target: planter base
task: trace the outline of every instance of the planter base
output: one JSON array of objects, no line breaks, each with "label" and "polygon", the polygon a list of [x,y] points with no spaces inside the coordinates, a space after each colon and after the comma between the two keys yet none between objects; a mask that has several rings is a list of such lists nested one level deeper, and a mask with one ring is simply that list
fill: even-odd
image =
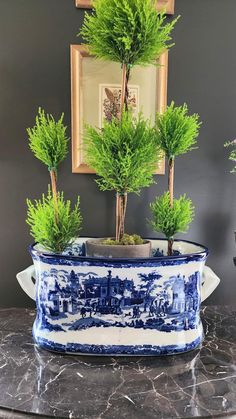
[{"label": "planter base", "polygon": [[[175,340],[177,344],[164,344],[164,340],[166,340],[165,332],[152,331],[157,343],[153,344],[149,342],[135,345],[129,343],[134,337],[125,330],[123,330],[123,339],[129,342],[126,344],[119,344],[115,345],[109,344],[93,344],[61,342],[65,340],[65,336],[60,341],[60,337],[58,335],[56,341],[50,336],[50,332],[45,335],[45,337],[40,336],[40,333],[33,333],[36,344],[43,349],[64,354],[79,355],[91,355],[114,356],[156,356],[171,355],[190,351],[196,349],[201,343],[203,339],[203,333],[202,324],[200,323],[198,328],[194,330],[188,331],[176,332],[176,337],[170,336],[167,340],[171,341]],[[102,334],[102,339],[100,339],[100,335],[93,334],[93,338],[90,332],[90,338],[95,342],[102,340],[110,343],[112,335],[108,333]],[[140,342],[143,338],[142,333],[136,332],[136,339]],[[115,331],[117,341],[119,341],[120,337],[119,331]],[[79,341],[81,332],[77,332],[78,340]],[[68,333],[67,338],[69,338],[70,333]],[[173,335],[172,331],[169,335]]]}]

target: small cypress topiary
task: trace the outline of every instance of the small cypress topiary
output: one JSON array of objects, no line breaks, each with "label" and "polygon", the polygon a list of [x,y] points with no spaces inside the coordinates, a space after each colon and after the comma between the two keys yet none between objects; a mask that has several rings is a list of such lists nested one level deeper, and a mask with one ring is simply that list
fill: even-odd
[{"label": "small cypress topiary", "polygon": [[156,199],[151,205],[151,210],[153,214],[153,220],[152,224],[155,230],[164,234],[168,240],[168,255],[173,255],[173,242],[175,234],[186,231],[193,218],[194,210],[192,203],[185,195],[180,197],[179,200],[174,199],[174,165],[176,157],[196,148],[196,140],[200,130],[199,114],[188,115],[188,108],[186,104],[176,108],[173,101],[163,114],[157,115],[156,124],[156,136],[160,149],[165,153],[168,163],[168,187],[169,191],[162,196]]},{"label": "small cypress topiary", "polygon": [[63,123],[63,113],[57,122],[53,116],[45,113],[40,107],[39,109],[35,126],[27,129],[29,140],[29,146],[36,158],[46,165],[50,174],[51,184],[51,188],[49,187],[47,197],[43,194],[42,199],[33,201],[27,200],[28,209],[26,222],[31,228],[31,234],[37,242],[41,244],[47,249],[54,252],[62,252],[78,235],[81,225],[82,219],[79,208],[79,197],[73,211],[71,208],[71,201],[64,201],[64,194],[57,191],[57,178],[58,168],[60,164],[65,158],[68,152],[68,139],[66,135],[66,127]]},{"label": "small cypress topiary", "polygon": [[28,128],[27,131],[29,139],[29,146],[36,158],[46,165],[50,173],[51,185],[54,202],[55,218],[56,224],[58,220],[57,175],[58,167],[61,162],[65,159],[68,152],[68,139],[66,136],[66,131],[67,127],[63,125],[64,114],[62,114],[59,120],[56,122],[52,115],[45,114],[45,111],[40,108],[36,117],[36,125],[32,128]]}]

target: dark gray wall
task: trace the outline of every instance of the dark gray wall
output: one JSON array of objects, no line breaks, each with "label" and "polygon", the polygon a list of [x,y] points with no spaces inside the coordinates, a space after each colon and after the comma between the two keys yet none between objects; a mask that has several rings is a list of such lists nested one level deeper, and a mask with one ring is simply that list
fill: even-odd
[{"label": "dark gray wall", "polygon": [[[76,36],[83,18],[83,11],[76,9],[72,0],[0,0],[0,192],[1,196],[0,215],[1,230],[0,253],[1,270],[0,287],[0,306],[29,306],[31,302],[20,289],[15,278],[16,273],[32,263],[26,249],[31,241],[25,222],[25,197],[36,198],[47,188],[48,174],[44,167],[33,157],[28,148],[25,128],[32,125],[39,105],[57,116],[64,110],[67,124],[70,128],[70,86],[69,45],[79,41]],[[235,50],[236,28],[235,24],[236,0],[224,0],[224,9],[221,0],[177,0],[176,12],[182,15],[174,34],[176,45],[170,52],[169,85],[169,100],[174,99],[177,104],[188,103],[191,111],[200,113],[203,124],[199,141],[199,149],[178,159],[176,170],[176,195],[187,192],[196,204],[196,217],[186,238],[205,244],[210,248],[209,264],[222,279],[220,287],[208,301],[212,303],[233,303],[236,289],[235,272],[232,261],[235,251],[233,236],[236,214],[235,177],[229,174],[230,166],[223,145],[224,140],[234,138],[236,134],[236,57]],[[69,157],[60,172],[60,188],[65,190],[66,196],[74,200],[76,195],[80,194],[84,221],[83,234],[103,236],[113,232],[114,198],[113,193],[100,193],[91,175],[76,175],[71,173],[71,161]],[[148,204],[156,194],[160,194],[166,187],[166,177],[159,177],[156,185],[144,191],[140,197],[130,196],[127,221],[128,230],[145,236],[150,234],[145,221],[149,215]]]}]

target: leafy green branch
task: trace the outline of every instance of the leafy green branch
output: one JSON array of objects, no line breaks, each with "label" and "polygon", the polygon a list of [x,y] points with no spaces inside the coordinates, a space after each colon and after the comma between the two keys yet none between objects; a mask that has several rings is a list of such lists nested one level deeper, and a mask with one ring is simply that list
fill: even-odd
[{"label": "leafy green branch", "polygon": [[[236,140],[232,140],[234,141],[229,141],[225,142],[224,147],[230,147],[234,148],[230,151],[229,156],[229,160],[234,161],[232,162],[236,162]],[[236,164],[231,171],[231,173],[236,173]]]},{"label": "leafy green branch", "polygon": [[125,112],[120,122],[115,118],[110,122],[105,122],[103,130],[98,130],[92,127],[87,127],[84,140],[85,154],[85,160],[96,172],[99,177],[96,182],[101,190],[115,190],[117,194],[116,238],[119,242],[124,233],[124,226],[127,203],[127,194],[133,192],[139,194],[142,188],[150,186],[154,182],[154,178],[153,174],[160,158],[160,152],[155,133],[155,129],[151,126],[150,121],[144,120],[141,114],[135,120],[130,112]]},{"label": "leafy green branch", "polygon": [[183,233],[187,231],[189,225],[192,221],[194,216],[194,208],[191,200],[185,197],[187,196],[185,194],[178,199],[174,199],[172,207],[170,204],[170,196],[169,192],[165,192],[162,196],[156,198],[154,202],[150,205],[153,217],[151,224],[155,231],[163,233],[168,240],[173,245],[174,236],[178,233]]},{"label": "leafy green branch", "polygon": [[77,237],[81,228],[82,218],[79,207],[79,196],[76,204],[72,210],[70,200],[65,201],[63,193],[58,192],[58,222],[55,224],[54,209],[54,202],[50,187],[49,186],[47,197],[43,194],[41,199],[32,201],[28,199],[27,202],[28,209],[26,222],[30,227],[30,231],[36,242],[38,242],[45,247],[45,248],[54,252],[60,253],[65,250],[70,243]]}]

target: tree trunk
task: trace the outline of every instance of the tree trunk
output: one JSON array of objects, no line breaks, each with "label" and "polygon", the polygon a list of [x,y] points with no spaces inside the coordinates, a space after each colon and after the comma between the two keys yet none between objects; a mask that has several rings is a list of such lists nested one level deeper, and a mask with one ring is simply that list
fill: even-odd
[{"label": "tree trunk", "polygon": [[58,202],[57,187],[56,176],[56,172],[54,170],[50,170],[51,185],[53,198],[54,202],[54,207],[55,221],[57,225],[58,223]]},{"label": "tree trunk", "polygon": [[116,196],[116,240],[119,241],[121,240],[124,235],[125,229],[125,220],[127,205],[127,193],[121,194],[117,193]]},{"label": "tree trunk", "polygon": [[174,159],[172,158],[170,158],[169,161],[168,179],[168,186],[170,197],[170,206],[173,207],[174,193]]},{"label": "tree trunk", "polygon": [[124,63],[123,62],[122,69],[122,78],[121,95],[121,99],[120,110],[121,114],[120,116],[121,118],[124,110],[125,101],[126,91],[127,69],[127,65]]},{"label": "tree trunk", "polygon": [[168,256],[172,256],[173,254],[173,245],[174,241],[173,239],[169,239],[168,242],[168,254],[167,252]]},{"label": "tree trunk", "polygon": [[131,68],[124,63],[123,62],[122,69],[122,77],[121,96],[121,104],[120,108],[121,112],[121,116],[122,116],[124,109],[127,113],[128,110],[129,100],[129,92],[128,85],[130,77],[130,74]]},{"label": "tree trunk", "polygon": [[[116,198],[116,241],[120,241],[124,235],[125,227],[124,228],[125,223],[125,219],[127,206],[127,193],[122,193],[124,194],[117,193]],[[120,113],[121,111],[120,118],[121,118],[124,111],[128,112],[129,93],[128,86],[130,75],[130,66],[127,66],[127,64],[123,63],[122,68],[122,77],[121,96]]]},{"label": "tree trunk", "polygon": [[120,204],[119,195],[117,192],[116,197],[116,240],[120,239],[119,238],[119,233],[120,217]]},{"label": "tree trunk", "polygon": [[129,101],[129,90],[128,85],[130,77],[130,66],[128,66],[127,69],[126,73],[126,77],[125,94],[125,109],[126,113],[128,111]]},{"label": "tree trunk", "polygon": [[[171,209],[173,207],[174,197],[174,158],[170,158],[168,164],[168,186],[170,198],[170,205]],[[173,245],[174,241],[173,239],[169,239],[168,242],[168,256],[172,256],[173,254]]]}]

